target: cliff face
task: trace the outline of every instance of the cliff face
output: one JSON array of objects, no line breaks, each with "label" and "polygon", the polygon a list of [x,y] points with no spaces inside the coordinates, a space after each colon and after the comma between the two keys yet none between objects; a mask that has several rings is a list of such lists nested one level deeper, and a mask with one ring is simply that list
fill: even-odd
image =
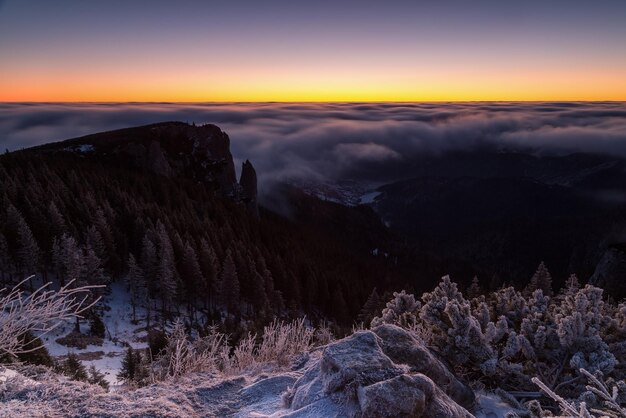
[{"label": "cliff face", "polygon": [[[42,152],[69,152],[79,154],[84,158],[93,158],[109,160],[117,164],[129,164],[138,168],[149,170],[169,178],[184,177],[213,185],[225,195],[235,197],[238,188],[233,158],[230,149],[230,138],[219,127],[209,124],[197,126],[179,122],[162,123],[101,133],[37,147],[31,150]],[[245,186],[256,203],[256,174],[246,167]]]}]

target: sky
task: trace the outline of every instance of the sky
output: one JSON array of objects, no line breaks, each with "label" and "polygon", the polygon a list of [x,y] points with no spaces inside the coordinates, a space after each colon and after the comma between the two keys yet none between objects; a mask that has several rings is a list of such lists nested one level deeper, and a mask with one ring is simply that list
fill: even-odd
[{"label": "sky", "polygon": [[506,102],[464,103],[209,103],[204,104],[158,103],[41,103],[37,104],[0,103],[0,150],[13,150],[102,131],[166,121],[176,121],[216,124],[229,135],[237,169],[248,158],[254,164],[263,190],[268,190],[267,184],[288,179],[316,181],[356,180],[366,182],[388,182],[410,176],[416,160],[423,155],[437,155],[452,151],[498,150],[530,152],[549,155],[577,152],[603,153],[626,158],[626,107],[623,102],[552,102],[532,103]]},{"label": "sky", "polygon": [[139,1],[0,0],[0,101],[37,102],[107,102],[142,101],[215,102],[284,101],[289,102],[336,101],[626,100],[626,2],[622,0],[532,0],[520,1],[472,0],[405,1],[335,0],[301,1],[287,0]]}]

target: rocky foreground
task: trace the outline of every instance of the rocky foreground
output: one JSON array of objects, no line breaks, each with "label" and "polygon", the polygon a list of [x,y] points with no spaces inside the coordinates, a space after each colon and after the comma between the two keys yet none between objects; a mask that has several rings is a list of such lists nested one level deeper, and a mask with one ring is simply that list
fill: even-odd
[{"label": "rocky foreground", "polygon": [[205,417],[209,416],[258,417],[433,417],[471,417],[476,405],[474,392],[453,374],[432,352],[405,330],[392,325],[382,325],[369,331],[359,331],[348,337],[303,355],[288,372],[263,374],[255,376],[246,375],[230,378],[200,373],[175,381],[164,382],[139,389],[113,393],[106,393],[98,387],[72,381],[50,374],[38,374],[29,379],[19,374],[6,374],[0,382],[0,417]]}]

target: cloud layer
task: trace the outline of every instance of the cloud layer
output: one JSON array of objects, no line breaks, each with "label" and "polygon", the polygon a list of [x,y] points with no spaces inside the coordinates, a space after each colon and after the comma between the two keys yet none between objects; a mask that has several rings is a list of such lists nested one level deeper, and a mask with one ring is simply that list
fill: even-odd
[{"label": "cloud layer", "polygon": [[417,156],[451,151],[481,149],[524,149],[542,153],[562,153],[578,151],[607,153],[626,157],[626,104],[617,102],[597,103],[572,102],[568,103],[392,103],[258,104],[181,104],[177,103],[129,104],[60,104],[0,103],[0,149],[14,150],[44,143],[112,129],[172,120],[217,124],[230,135],[233,154],[238,161],[249,159],[253,161],[262,181],[299,177],[315,179],[346,179],[382,181],[403,177],[402,172]]}]

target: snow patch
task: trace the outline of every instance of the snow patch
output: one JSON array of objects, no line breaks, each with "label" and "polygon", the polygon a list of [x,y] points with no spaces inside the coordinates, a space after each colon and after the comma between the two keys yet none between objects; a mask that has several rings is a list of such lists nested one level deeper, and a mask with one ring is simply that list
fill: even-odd
[{"label": "snow patch", "polygon": [[[42,340],[51,356],[59,358],[71,353],[77,354],[87,369],[92,365],[103,373],[112,390],[121,384],[117,379],[117,374],[121,368],[122,360],[127,347],[130,346],[134,349],[142,349],[147,347],[147,334],[144,328],[146,311],[142,308],[137,306],[136,315],[138,320],[136,326],[132,321],[132,310],[130,302],[130,295],[123,283],[115,282],[110,285],[110,293],[104,297],[101,303],[104,307],[104,312],[102,317],[106,330],[106,334],[102,345],[89,345],[83,349],[65,346],[57,343],[56,339],[66,335],[74,329],[74,321],[66,321],[52,332],[42,336]],[[80,328],[82,333],[87,334],[89,330],[88,321],[82,320]]]},{"label": "snow patch", "polygon": [[371,204],[375,203],[376,198],[382,194],[382,192],[376,191],[372,191],[362,195],[360,198],[360,204]]},{"label": "snow patch", "polygon": [[90,144],[79,144],[81,145],[77,145],[70,147],[64,148],[65,151],[80,153],[89,153],[94,151],[94,146]]},{"label": "snow patch", "polygon": [[513,411],[512,407],[498,396],[491,393],[477,393],[477,409],[474,415],[477,418],[506,418],[506,414]]}]

